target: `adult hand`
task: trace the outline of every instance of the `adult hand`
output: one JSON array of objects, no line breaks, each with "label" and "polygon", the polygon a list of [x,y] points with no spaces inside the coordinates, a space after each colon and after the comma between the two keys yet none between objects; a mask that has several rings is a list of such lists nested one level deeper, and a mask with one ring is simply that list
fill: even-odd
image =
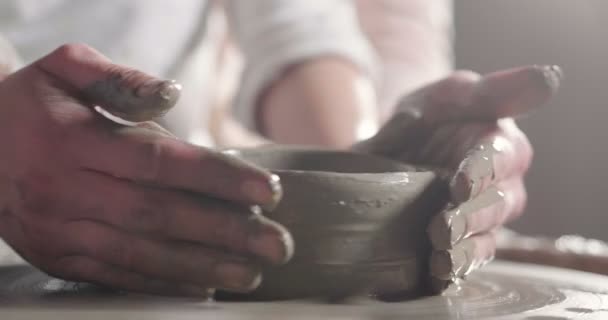
[{"label": "adult hand", "polygon": [[169,109],[180,95],[176,83],[156,79],[134,70],[113,64],[99,53],[84,45],[65,45],[38,61],[0,81],[0,236],[27,260],[47,273],[65,279],[91,282],[121,289],[158,294],[185,295],[206,295],[208,287],[247,292],[260,283],[260,263],[281,264],[290,258],[293,248],[289,233],[281,226],[251,211],[250,206],[275,206],[281,196],[280,185],[276,176],[233,157],[177,140],[158,126],[148,123],[136,126],[122,126],[108,120],[91,109],[97,105],[114,114],[133,121],[149,120]]},{"label": "adult hand", "polygon": [[456,279],[464,276],[493,258],[496,249],[494,230],[522,213],[527,199],[523,179],[532,159],[532,148],[527,138],[517,127],[512,117],[524,114],[546,102],[557,91],[561,78],[560,68],[553,66],[530,66],[493,73],[483,76],[471,72],[461,71],[417,91],[403,99],[394,115],[375,136],[354,146],[356,150],[382,155],[417,165],[442,168],[451,173],[450,189],[451,203],[446,210],[432,220],[428,232],[434,251],[431,257],[431,274],[434,288],[440,292]]}]

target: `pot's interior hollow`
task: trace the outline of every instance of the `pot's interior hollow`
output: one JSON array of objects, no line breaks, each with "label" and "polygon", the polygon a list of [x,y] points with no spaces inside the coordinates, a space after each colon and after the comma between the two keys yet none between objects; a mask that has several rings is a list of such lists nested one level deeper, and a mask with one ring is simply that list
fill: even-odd
[{"label": "pot's interior hollow", "polygon": [[415,167],[395,161],[371,155],[347,151],[340,151],[291,147],[284,147],[280,148],[268,148],[240,150],[237,155],[260,166],[275,171],[312,171],[346,173],[379,173],[419,171]]}]

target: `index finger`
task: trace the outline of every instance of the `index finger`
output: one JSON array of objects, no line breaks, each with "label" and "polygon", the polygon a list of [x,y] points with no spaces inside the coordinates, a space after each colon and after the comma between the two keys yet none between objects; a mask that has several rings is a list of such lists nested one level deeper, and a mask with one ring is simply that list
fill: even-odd
[{"label": "index finger", "polygon": [[277,204],[283,194],[278,176],[234,156],[191,144],[141,127],[122,127],[106,123],[95,125],[83,129],[81,135],[73,139],[69,147],[81,168],[108,174],[112,176],[160,186],[193,192],[246,205],[261,205],[271,209]]}]

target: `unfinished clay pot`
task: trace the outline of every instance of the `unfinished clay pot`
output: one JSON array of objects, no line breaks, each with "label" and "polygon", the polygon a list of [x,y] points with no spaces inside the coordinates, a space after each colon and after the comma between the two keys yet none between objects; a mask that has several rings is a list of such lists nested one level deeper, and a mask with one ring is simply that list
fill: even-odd
[{"label": "unfinished clay pot", "polygon": [[274,146],[257,149],[231,150],[233,154],[269,169],[280,176],[284,194],[277,208],[264,214],[287,227],[295,239],[295,255],[287,265],[265,271],[262,286],[246,297],[256,299],[281,299],[311,296],[326,296],[337,297],[348,294],[366,292],[384,294],[399,293],[414,294],[422,292],[425,283],[430,246],[425,231],[430,218],[447,203],[447,185],[434,171],[420,169],[387,159],[360,153],[281,146]]}]

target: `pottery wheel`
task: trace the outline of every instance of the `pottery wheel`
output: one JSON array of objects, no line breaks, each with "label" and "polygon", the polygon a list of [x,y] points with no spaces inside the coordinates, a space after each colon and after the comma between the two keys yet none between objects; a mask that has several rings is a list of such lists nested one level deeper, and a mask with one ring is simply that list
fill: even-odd
[{"label": "pottery wheel", "polygon": [[252,302],[246,303],[197,301],[185,299],[142,296],[113,292],[89,285],[66,282],[51,278],[26,265],[0,267],[0,319],[7,319],[75,319],[106,319],[110,317],[117,319],[135,318],[142,319],[286,319],[517,319],[542,320],[577,319],[608,319],[608,277],[553,268],[502,262],[494,262],[470,277],[459,289],[454,288],[443,295],[399,302],[382,302],[363,297],[332,304],[320,301],[306,300],[275,302]]}]

